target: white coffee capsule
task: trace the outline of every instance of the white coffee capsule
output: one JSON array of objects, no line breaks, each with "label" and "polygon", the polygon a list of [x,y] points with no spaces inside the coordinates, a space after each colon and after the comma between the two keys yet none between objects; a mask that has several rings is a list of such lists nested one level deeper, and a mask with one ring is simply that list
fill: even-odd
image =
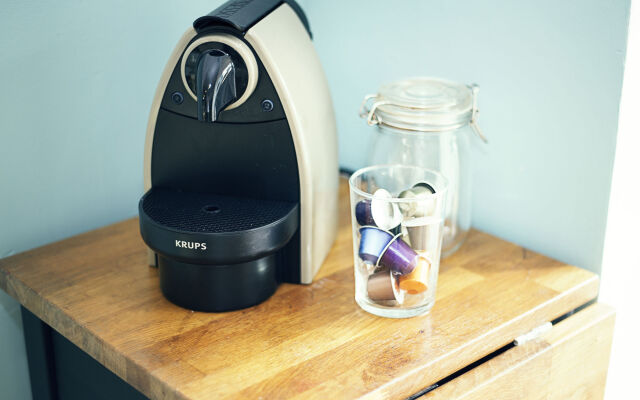
[{"label": "white coffee capsule", "polygon": [[393,197],[386,189],[379,189],[374,192],[372,201],[371,202],[371,212],[373,220],[378,227],[385,230],[391,230],[399,226],[403,219],[402,214],[397,204],[387,201]]}]

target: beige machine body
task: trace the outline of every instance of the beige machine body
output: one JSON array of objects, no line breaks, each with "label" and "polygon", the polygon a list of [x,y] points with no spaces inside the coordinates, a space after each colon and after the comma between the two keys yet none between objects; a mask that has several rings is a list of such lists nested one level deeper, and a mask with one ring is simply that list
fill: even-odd
[{"label": "beige machine body", "polygon": [[[226,34],[211,35],[212,40],[223,40],[243,57],[249,71],[249,84],[244,96],[229,107],[236,107],[251,97],[251,86],[261,79],[254,67],[254,56],[260,60],[268,73],[280,99],[289,125],[296,153],[299,178],[300,206],[300,283],[311,283],[334,241],[337,228],[338,177],[337,138],[334,112],[326,78],[310,37],[298,16],[288,4],[282,3],[244,33],[244,41]],[[144,159],[144,179],[145,193],[152,188],[152,169],[154,138],[158,114],[166,88],[176,65],[182,64],[182,73],[184,78],[184,64],[180,58],[189,56],[186,50],[199,33],[193,28],[189,28],[182,37],[170,57],[160,80],[151,109],[146,135]],[[155,264],[157,258],[154,251],[150,250],[149,264]],[[186,88],[189,96],[195,95]]]}]

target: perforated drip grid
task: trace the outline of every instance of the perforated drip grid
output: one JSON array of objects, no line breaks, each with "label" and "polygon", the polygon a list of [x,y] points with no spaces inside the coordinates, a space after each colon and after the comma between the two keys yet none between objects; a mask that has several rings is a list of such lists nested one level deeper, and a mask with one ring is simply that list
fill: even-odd
[{"label": "perforated drip grid", "polygon": [[143,200],[142,209],[149,217],[157,223],[171,228],[187,232],[195,232],[218,233],[244,231],[264,226],[283,218],[295,207],[296,203],[282,201],[262,200],[203,193],[183,192],[160,188],[152,188]]}]

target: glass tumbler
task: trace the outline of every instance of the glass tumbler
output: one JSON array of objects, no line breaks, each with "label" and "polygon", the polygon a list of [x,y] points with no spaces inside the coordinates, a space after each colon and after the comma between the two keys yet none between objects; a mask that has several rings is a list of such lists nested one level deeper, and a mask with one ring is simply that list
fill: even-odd
[{"label": "glass tumbler", "polygon": [[375,315],[394,318],[407,318],[427,313],[434,305],[443,235],[443,224],[446,206],[448,181],[442,174],[421,167],[402,165],[377,165],[358,170],[349,178],[354,255],[355,299],[361,308]]}]

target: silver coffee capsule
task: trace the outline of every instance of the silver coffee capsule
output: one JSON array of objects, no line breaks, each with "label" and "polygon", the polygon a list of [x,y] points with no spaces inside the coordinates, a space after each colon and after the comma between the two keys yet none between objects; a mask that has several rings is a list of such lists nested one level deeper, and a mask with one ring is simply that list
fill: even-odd
[{"label": "silver coffee capsule", "polygon": [[417,251],[424,251],[437,249],[440,231],[440,225],[441,221],[435,217],[419,217],[403,221],[402,225],[407,231],[409,237],[409,241],[412,248]]},{"label": "silver coffee capsule", "polygon": [[408,189],[400,193],[398,197],[405,199],[415,199],[416,201],[400,203],[400,209],[406,217],[425,217],[433,214],[435,207],[435,199],[429,197],[436,192],[431,185],[425,182],[419,182],[410,189]]},{"label": "silver coffee capsule", "polygon": [[412,187],[413,191],[417,194],[426,193],[427,191],[431,194],[435,194],[436,192],[432,185],[426,182],[419,182]]},{"label": "silver coffee capsule", "polygon": [[[403,202],[399,203],[399,207],[403,214],[407,217],[411,217],[415,215],[417,208],[417,202]],[[412,199],[416,198],[416,194],[410,188],[401,192],[398,197],[402,199]]]}]

